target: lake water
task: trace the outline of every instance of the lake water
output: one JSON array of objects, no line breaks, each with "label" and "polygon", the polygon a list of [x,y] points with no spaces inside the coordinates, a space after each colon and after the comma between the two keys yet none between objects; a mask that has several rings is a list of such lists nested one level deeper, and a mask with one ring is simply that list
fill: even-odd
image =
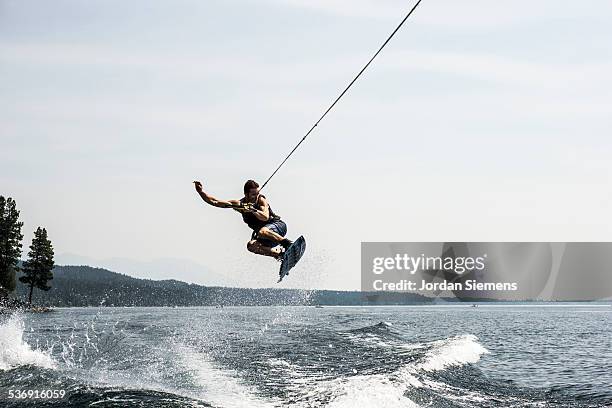
[{"label": "lake water", "polygon": [[[612,407],[612,309],[609,305],[515,306],[486,304],[475,308],[468,305],[395,307],[347,307],[87,308],[59,309],[51,313],[0,316],[0,407],[122,407],[131,406],[154,407],[351,407]],[[63,398],[41,398],[44,390],[63,392]]]}]

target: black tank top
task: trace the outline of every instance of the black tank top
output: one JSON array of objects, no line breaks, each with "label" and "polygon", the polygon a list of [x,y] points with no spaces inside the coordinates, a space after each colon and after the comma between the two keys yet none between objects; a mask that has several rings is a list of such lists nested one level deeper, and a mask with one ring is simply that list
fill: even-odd
[{"label": "black tank top", "polygon": [[[274,213],[271,207],[269,205],[269,217],[267,221],[263,221],[259,219],[252,213],[246,212],[242,213],[243,220],[249,227],[255,231],[259,231],[262,227],[269,223],[280,219],[280,216]],[[261,206],[257,203],[252,206],[256,209],[261,210]],[[239,200],[243,205],[245,202],[245,197]],[[266,198],[262,194],[261,197]]]}]

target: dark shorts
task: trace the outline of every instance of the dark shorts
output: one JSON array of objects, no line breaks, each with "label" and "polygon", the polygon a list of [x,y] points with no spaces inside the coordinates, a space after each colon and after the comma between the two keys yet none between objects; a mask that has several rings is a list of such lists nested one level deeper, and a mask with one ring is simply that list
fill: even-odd
[{"label": "dark shorts", "polygon": [[[276,220],[265,225],[263,228],[267,228],[272,231],[284,237],[287,232],[287,225],[281,220]],[[279,245],[279,243],[271,240],[260,238],[256,238],[256,232],[254,231],[251,239],[256,239],[256,241],[265,246],[271,248]]]}]

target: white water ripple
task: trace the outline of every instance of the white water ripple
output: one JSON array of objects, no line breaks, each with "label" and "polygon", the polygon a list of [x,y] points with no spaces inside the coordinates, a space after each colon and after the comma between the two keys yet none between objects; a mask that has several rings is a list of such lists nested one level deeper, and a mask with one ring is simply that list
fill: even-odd
[{"label": "white water ripple", "polygon": [[44,368],[52,369],[56,367],[56,363],[51,357],[49,351],[34,349],[24,341],[23,337],[25,326],[21,315],[14,313],[8,319],[0,323],[0,370],[8,370],[17,367],[27,365],[32,365]]},{"label": "white water ripple", "polygon": [[483,354],[489,353],[489,351],[477,341],[477,337],[470,334],[466,334],[430,343],[434,346],[425,354],[425,361],[417,365],[416,368],[427,371],[439,371],[454,366],[460,366],[477,362]]}]

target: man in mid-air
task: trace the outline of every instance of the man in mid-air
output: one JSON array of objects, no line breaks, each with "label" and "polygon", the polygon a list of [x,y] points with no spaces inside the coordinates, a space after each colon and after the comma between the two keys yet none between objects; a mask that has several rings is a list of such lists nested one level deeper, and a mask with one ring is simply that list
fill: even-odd
[{"label": "man in mid-air", "polygon": [[281,260],[285,249],[289,247],[293,242],[288,239],[283,237],[287,234],[287,225],[282,221],[280,217],[273,212],[265,196],[259,194],[259,184],[252,180],[248,180],[244,186],[244,197],[239,200],[230,200],[226,201],[217,199],[203,191],[202,183],[198,181],[194,181],[196,191],[206,203],[219,208],[232,208],[241,213],[243,220],[253,231],[251,239],[247,244],[247,249],[256,254],[268,256]]}]

